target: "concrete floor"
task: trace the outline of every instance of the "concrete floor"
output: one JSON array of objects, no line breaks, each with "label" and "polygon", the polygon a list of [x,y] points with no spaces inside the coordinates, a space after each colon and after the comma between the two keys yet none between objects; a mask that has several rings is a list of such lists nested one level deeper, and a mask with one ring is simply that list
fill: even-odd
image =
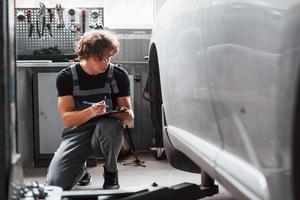
[{"label": "concrete floor", "polygon": [[[199,184],[201,183],[201,174],[196,174],[190,173],[177,170],[171,167],[166,160],[160,161],[156,160],[151,154],[144,154],[140,156],[145,162],[146,167],[134,166],[124,166],[123,163],[127,163],[133,161],[133,157],[129,157],[125,160],[119,163],[119,177],[120,189],[147,188],[154,182],[161,186],[170,186],[178,184],[178,183],[187,182]],[[102,174],[103,170],[101,162],[95,167],[89,167],[88,170],[92,175],[93,178],[91,184],[87,186],[76,186],[74,190],[98,189],[102,188],[103,181]],[[24,169],[24,182],[27,183],[35,180],[41,183],[43,183],[47,172],[47,168],[35,168],[33,169]],[[219,184],[219,194],[211,197],[204,198],[204,200],[231,200],[234,198]]]}]

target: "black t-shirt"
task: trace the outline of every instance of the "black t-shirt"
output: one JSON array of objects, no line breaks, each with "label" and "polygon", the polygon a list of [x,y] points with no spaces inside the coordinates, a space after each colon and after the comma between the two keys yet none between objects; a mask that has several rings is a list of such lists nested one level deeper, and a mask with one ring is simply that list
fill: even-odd
[{"label": "black t-shirt", "polygon": [[[106,79],[109,67],[104,73],[102,73],[95,75],[90,75],[85,72],[82,68],[78,62],[76,65],[76,70],[78,75],[79,83],[79,88],[82,90],[88,90],[92,89],[101,88],[105,86]],[[62,70],[61,70],[57,76],[56,83],[58,94],[59,97],[63,96],[67,96],[69,95],[73,96],[73,79],[71,69],[72,68],[68,67]],[[122,68],[115,65],[113,75],[113,77],[116,81],[119,92],[120,93],[114,94],[112,94],[112,98],[114,102],[117,97],[131,96],[130,95],[130,81],[127,72]]]}]

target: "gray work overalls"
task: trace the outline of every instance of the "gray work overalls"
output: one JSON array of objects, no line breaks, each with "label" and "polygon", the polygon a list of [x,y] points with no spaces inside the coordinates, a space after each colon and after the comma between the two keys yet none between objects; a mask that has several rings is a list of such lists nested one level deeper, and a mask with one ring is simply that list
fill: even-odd
[{"label": "gray work overalls", "polygon": [[[56,152],[50,164],[46,181],[48,185],[53,185],[62,187],[65,190],[69,190],[81,179],[84,174],[84,170],[83,169],[85,161],[91,156],[97,157],[101,156],[105,156],[105,167],[109,172],[117,172],[117,157],[121,148],[123,140],[123,126],[117,118],[109,117],[104,117],[90,120],[83,125],[69,129],[65,129],[63,136],[63,140],[60,146]],[[105,86],[102,88],[87,90],[80,90],[78,76],[76,70],[75,65],[71,66],[73,78],[73,95],[75,100],[76,110],[83,110],[89,106],[87,102],[98,102],[105,99],[107,105],[109,105],[108,109],[113,109],[112,95],[112,91],[117,94],[118,90],[116,82],[113,78],[113,74],[114,66],[110,62],[109,65]]]}]

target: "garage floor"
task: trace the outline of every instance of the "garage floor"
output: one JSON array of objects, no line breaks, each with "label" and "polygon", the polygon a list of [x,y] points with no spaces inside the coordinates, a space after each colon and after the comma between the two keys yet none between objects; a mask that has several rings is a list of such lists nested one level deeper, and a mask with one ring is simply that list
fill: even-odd
[{"label": "garage floor", "polygon": [[[189,173],[174,169],[170,166],[166,160],[160,161],[156,160],[152,155],[153,154],[145,153],[140,155],[141,159],[145,161],[146,167],[134,166],[123,166],[123,163],[127,163],[133,161],[133,157],[129,157],[125,160],[119,163],[119,182],[122,189],[130,188],[139,187],[139,188],[145,186],[145,188],[149,186],[154,182],[162,186],[171,186],[179,183],[186,182],[201,184],[201,175],[197,174]],[[93,189],[102,188],[103,181],[102,174],[103,170],[101,162],[95,167],[89,167],[88,170],[92,175],[93,179],[91,184],[87,186],[76,186],[73,190],[89,189]],[[44,182],[47,170],[46,168],[35,168],[33,169],[24,169],[24,182],[27,183],[35,180],[41,183]],[[204,198],[204,200],[231,200],[234,198],[223,187],[219,185],[220,193],[212,197]]]}]

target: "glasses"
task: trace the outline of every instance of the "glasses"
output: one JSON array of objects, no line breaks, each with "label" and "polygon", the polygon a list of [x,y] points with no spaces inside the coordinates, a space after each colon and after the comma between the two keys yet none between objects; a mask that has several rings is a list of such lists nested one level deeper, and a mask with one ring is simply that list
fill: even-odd
[{"label": "glasses", "polygon": [[103,59],[99,59],[101,58],[95,56],[94,58],[93,56],[93,59],[99,62],[99,61],[105,63],[111,62],[110,61],[113,56],[105,57]]}]

